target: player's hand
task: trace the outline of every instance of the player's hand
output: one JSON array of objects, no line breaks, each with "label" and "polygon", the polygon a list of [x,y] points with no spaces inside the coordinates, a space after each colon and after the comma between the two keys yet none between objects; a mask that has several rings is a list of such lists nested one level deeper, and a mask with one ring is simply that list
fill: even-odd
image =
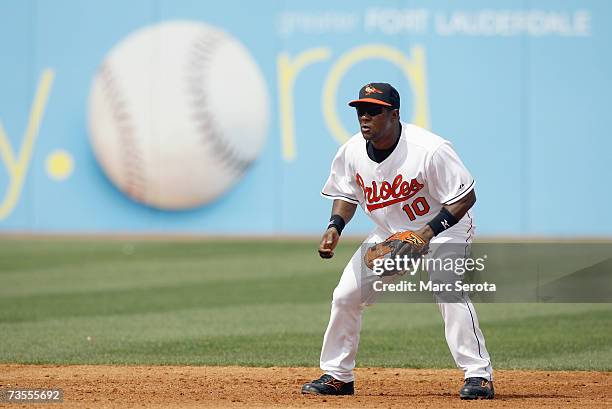
[{"label": "player's hand", "polygon": [[333,227],[326,230],[321,239],[318,251],[321,258],[327,259],[332,258],[334,254],[333,251],[337,245],[340,237],[337,230]]}]

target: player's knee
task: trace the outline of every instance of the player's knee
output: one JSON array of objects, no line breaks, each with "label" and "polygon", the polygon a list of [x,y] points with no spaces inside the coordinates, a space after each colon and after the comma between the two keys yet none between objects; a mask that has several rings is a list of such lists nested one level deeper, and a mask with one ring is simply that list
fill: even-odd
[{"label": "player's knee", "polygon": [[336,287],[333,293],[333,304],[340,306],[358,306],[364,303],[361,296],[361,291],[358,289],[349,289],[338,287]]}]

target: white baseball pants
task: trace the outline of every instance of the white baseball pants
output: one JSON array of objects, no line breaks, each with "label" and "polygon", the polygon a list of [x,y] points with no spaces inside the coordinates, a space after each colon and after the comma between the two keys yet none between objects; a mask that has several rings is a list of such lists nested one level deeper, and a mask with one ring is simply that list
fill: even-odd
[{"label": "white baseball pants", "polygon": [[[367,305],[374,303],[376,294],[372,286],[373,282],[381,278],[372,273],[362,274],[362,255],[361,248],[366,245],[384,241],[389,233],[377,228],[367,238],[348,263],[333,294],[330,319],[324,338],[320,359],[320,367],[324,372],[343,382],[354,381],[354,369],[360,334],[363,309]],[[435,299],[444,320],[446,341],[457,366],[464,371],[464,377],[481,377],[492,381],[493,372],[489,356],[474,307],[467,295],[462,294],[458,302],[441,302]],[[438,244],[451,242],[469,244],[469,239],[464,235],[460,237],[450,229],[432,239],[430,247],[434,248]],[[382,282],[394,282],[398,277],[384,277]],[[455,245],[450,247],[456,253],[462,246]],[[462,254],[455,254],[454,257],[465,257],[465,249]]]}]

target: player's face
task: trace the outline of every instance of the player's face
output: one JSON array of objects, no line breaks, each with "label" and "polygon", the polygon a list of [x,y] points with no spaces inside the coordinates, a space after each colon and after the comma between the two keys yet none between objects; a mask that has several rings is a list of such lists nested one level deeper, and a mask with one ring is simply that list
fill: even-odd
[{"label": "player's face", "polygon": [[381,105],[365,103],[357,106],[356,109],[361,132],[364,138],[365,139],[375,141],[385,136],[392,128],[393,121],[396,110],[389,109]]}]

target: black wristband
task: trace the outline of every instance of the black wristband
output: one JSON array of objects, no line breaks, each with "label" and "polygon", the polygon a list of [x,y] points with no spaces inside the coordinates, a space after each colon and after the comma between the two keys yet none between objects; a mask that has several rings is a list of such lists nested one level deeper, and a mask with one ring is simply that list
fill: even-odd
[{"label": "black wristband", "polygon": [[337,230],[339,235],[341,235],[342,231],[344,228],[346,224],[344,220],[340,215],[335,214],[331,216],[329,226],[328,224],[328,229],[333,226]]},{"label": "black wristband", "polygon": [[443,206],[438,215],[434,217],[431,221],[427,223],[433,231],[435,236],[458,223],[458,219]]}]

